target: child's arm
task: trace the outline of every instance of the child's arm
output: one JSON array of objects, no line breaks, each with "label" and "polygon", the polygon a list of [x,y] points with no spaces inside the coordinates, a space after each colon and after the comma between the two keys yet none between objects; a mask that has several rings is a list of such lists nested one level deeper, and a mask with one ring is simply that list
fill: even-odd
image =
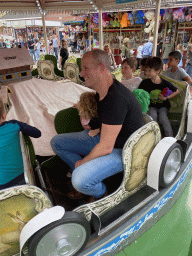
[{"label": "child's arm", "polygon": [[170,96],[165,97],[161,94],[159,95],[159,99],[163,100],[164,101],[168,99],[171,99],[175,97],[180,93],[178,89],[176,91],[169,95]]},{"label": "child's arm", "polygon": [[189,85],[192,84],[192,80],[190,76],[186,76],[184,79]]},{"label": "child's arm", "polygon": [[27,135],[31,137],[37,138],[41,137],[41,131],[35,127],[31,126],[27,124],[16,120],[11,120],[14,122],[12,123],[17,123],[19,125],[20,129],[21,132],[25,135]]},{"label": "child's arm", "polygon": [[91,130],[90,130],[88,134],[89,134],[90,137],[93,137],[100,133],[100,129],[98,128],[99,129]]}]

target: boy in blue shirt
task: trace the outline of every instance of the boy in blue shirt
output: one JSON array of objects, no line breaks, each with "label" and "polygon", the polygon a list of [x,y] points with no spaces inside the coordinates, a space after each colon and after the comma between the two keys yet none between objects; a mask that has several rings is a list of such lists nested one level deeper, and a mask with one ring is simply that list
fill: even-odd
[{"label": "boy in blue shirt", "polygon": [[25,123],[15,120],[5,121],[6,117],[6,114],[3,101],[0,98],[0,189],[7,188],[16,185],[25,184],[24,177],[24,169],[22,156],[20,142],[20,138],[19,134],[20,130],[23,134],[36,138],[40,138],[41,134],[40,130]]}]

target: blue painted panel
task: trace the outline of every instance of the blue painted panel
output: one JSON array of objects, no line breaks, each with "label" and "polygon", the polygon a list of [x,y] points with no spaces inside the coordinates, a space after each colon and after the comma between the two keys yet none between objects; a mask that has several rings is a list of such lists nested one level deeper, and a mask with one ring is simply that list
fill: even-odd
[{"label": "blue painted panel", "polygon": [[116,0],[116,4],[120,4],[125,3],[138,1],[136,0]]},{"label": "blue painted panel", "polygon": [[147,220],[152,218],[156,212],[162,208],[168,201],[168,200],[172,198],[175,193],[184,181],[187,175],[191,169],[192,167],[192,160],[187,167],[185,171],[179,180],[173,187],[157,204],[145,215],[136,223],[122,234],[117,237],[107,244],[95,252],[89,255],[90,256],[101,256],[105,254],[106,253],[108,253],[116,248],[120,245],[122,241],[128,238],[133,232],[138,231],[141,227]]}]

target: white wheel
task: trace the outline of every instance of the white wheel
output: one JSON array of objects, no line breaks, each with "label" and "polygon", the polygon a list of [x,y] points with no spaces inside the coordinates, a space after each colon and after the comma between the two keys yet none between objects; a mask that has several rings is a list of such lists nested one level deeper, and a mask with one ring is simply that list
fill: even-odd
[{"label": "white wheel", "polygon": [[29,256],[70,256],[77,255],[81,249],[85,246],[89,238],[90,234],[90,227],[89,223],[81,214],[74,212],[66,212],[63,218],[41,229],[41,230],[34,234],[29,243]]},{"label": "white wheel", "polygon": [[181,166],[183,159],[183,152],[182,148],[178,143],[174,143],[171,147],[167,152],[162,162],[159,175],[159,185],[162,187],[167,187],[171,184],[172,184],[176,177],[181,167]]}]

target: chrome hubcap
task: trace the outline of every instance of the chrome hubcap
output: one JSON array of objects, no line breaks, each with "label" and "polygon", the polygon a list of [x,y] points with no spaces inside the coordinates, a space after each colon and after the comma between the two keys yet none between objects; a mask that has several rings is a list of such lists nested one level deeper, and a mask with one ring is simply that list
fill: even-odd
[{"label": "chrome hubcap", "polygon": [[71,251],[72,247],[70,243],[64,238],[65,239],[60,239],[62,240],[58,241],[57,246],[57,251],[59,255],[69,255],[67,254]]},{"label": "chrome hubcap", "polygon": [[71,256],[75,254],[83,245],[86,239],[86,232],[85,228],[81,225],[76,223],[65,223],[67,224],[60,225],[54,228],[42,237],[38,244],[36,248],[36,255],[39,256]]},{"label": "chrome hubcap", "polygon": [[170,154],[165,165],[164,172],[164,182],[168,184],[172,182],[180,169],[181,165],[181,152],[179,148],[175,148]]}]

